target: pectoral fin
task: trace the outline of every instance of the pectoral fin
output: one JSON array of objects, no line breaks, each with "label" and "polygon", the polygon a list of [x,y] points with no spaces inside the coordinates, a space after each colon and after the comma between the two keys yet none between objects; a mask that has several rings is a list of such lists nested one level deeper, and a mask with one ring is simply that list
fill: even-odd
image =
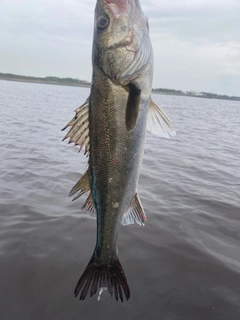
[{"label": "pectoral fin", "polygon": [[135,125],[138,117],[139,112],[139,108],[141,91],[135,84],[131,83],[130,82],[129,89],[129,94],[126,109],[126,127],[128,131],[129,131],[134,128]]},{"label": "pectoral fin", "polygon": [[136,193],[128,209],[124,215],[122,221],[122,225],[125,225],[134,224],[134,222],[138,223],[140,225],[144,225],[144,224],[146,220],[147,219],[143,208],[137,193]]},{"label": "pectoral fin", "polygon": [[79,145],[80,146],[80,150],[79,151],[84,147],[85,147],[85,153],[89,154],[90,145],[89,136],[89,99],[87,99],[84,104],[75,110],[76,114],[74,118],[62,129],[62,131],[66,129],[67,127],[71,126],[71,128],[63,140],[70,138],[68,143],[75,143],[75,145]]},{"label": "pectoral fin", "polygon": [[147,117],[147,130],[154,134],[159,135],[157,136],[169,138],[170,135],[175,137],[176,133],[170,119],[160,107],[158,107],[156,103],[155,103],[151,100],[149,105]]}]

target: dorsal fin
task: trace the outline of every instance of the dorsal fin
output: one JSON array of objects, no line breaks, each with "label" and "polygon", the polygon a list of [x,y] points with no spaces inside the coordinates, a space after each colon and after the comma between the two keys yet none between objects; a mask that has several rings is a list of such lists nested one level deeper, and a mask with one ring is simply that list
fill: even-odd
[{"label": "dorsal fin", "polygon": [[75,110],[76,114],[74,118],[62,129],[62,131],[66,129],[67,127],[71,126],[71,128],[67,134],[63,139],[64,140],[70,137],[69,142],[70,143],[74,142],[75,144],[80,146],[80,150],[79,151],[84,147],[85,147],[85,152],[88,156],[89,154],[90,147],[89,134],[89,99],[87,99],[84,104]]},{"label": "dorsal fin", "polygon": [[129,94],[126,109],[126,127],[128,131],[132,130],[134,127],[136,123],[138,116],[139,112],[139,108],[141,91],[134,83],[130,83],[129,86]]},{"label": "dorsal fin", "polygon": [[69,194],[69,196],[71,196],[78,192],[77,196],[74,197],[73,201],[77,199],[83,194],[89,191],[90,191],[90,187],[89,174],[88,169],[81,177],[79,181],[74,185]]},{"label": "dorsal fin", "polygon": [[94,218],[96,218],[96,212],[92,197],[92,193],[90,193],[83,206],[82,205],[82,209],[85,209],[86,208],[90,215]]}]

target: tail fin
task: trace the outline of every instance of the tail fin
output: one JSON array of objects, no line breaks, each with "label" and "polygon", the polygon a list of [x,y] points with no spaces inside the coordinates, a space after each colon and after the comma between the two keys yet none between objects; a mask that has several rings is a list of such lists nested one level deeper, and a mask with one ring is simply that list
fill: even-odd
[{"label": "tail fin", "polygon": [[78,282],[75,289],[74,294],[76,298],[80,293],[80,300],[84,300],[90,289],[90,297],[97,293],[98,289],[100,290],[101,288],[106,287],[111,296],[114,294],[116,300],[118,301],[118,297],[123,303],[123,291],[127,301],[130,297],[130,292],[128,284],[122,267],[119,260],[117,259],[110,264],[98,266],[96,262],[94,257],[92,257],[89,263]]}]

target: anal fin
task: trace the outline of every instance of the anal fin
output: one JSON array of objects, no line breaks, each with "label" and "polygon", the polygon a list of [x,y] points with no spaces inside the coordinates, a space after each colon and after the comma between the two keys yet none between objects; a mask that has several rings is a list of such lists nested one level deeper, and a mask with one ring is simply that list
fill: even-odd
[{"label": "anal fin", "polygon": [[136,193],[128,209],[124,215],[121,223],[124,225],[134,224],[135,222],[143,226],[146,220],[147,219],[143,208],[139,198],[138,193]]}]

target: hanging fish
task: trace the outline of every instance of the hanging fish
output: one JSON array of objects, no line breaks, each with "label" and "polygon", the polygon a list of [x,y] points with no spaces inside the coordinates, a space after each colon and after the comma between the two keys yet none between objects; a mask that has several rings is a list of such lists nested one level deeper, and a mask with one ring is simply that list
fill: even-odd
[{"label": "hanging fish", "polygon": [[77,194],[74,199],[89,191],[89,195],[84,206],[91,214],[96,214],[97,222],[97,230],[96,245],[92,256],[75,289],[75,296],[80,295],[80,300],[84,300],[88,293],[92,296],[105,287],[110,294],[123,301],[124,295],[127,301],[130,297],[130,290],[122,267],[118,257],[117,243],[119,226],[136,222],[141,225],[145,223],[146,217],[137,192],[137,187],[144,150],[146,130],[162,136],[176,135],[169,117],[151,100],[153,69],[153,56],[149,33],[148,21],[141,9],[139,0],[98,0],[96,5],[92,57],[93,70],[90,96],[83,105],[76,110],[76,115],[63,130],[70,126],[72,127],[65,138],[70,138],[69,142],[73,142],[83,148],[89,157],[89,168],[70,192],[70,196]]}]

